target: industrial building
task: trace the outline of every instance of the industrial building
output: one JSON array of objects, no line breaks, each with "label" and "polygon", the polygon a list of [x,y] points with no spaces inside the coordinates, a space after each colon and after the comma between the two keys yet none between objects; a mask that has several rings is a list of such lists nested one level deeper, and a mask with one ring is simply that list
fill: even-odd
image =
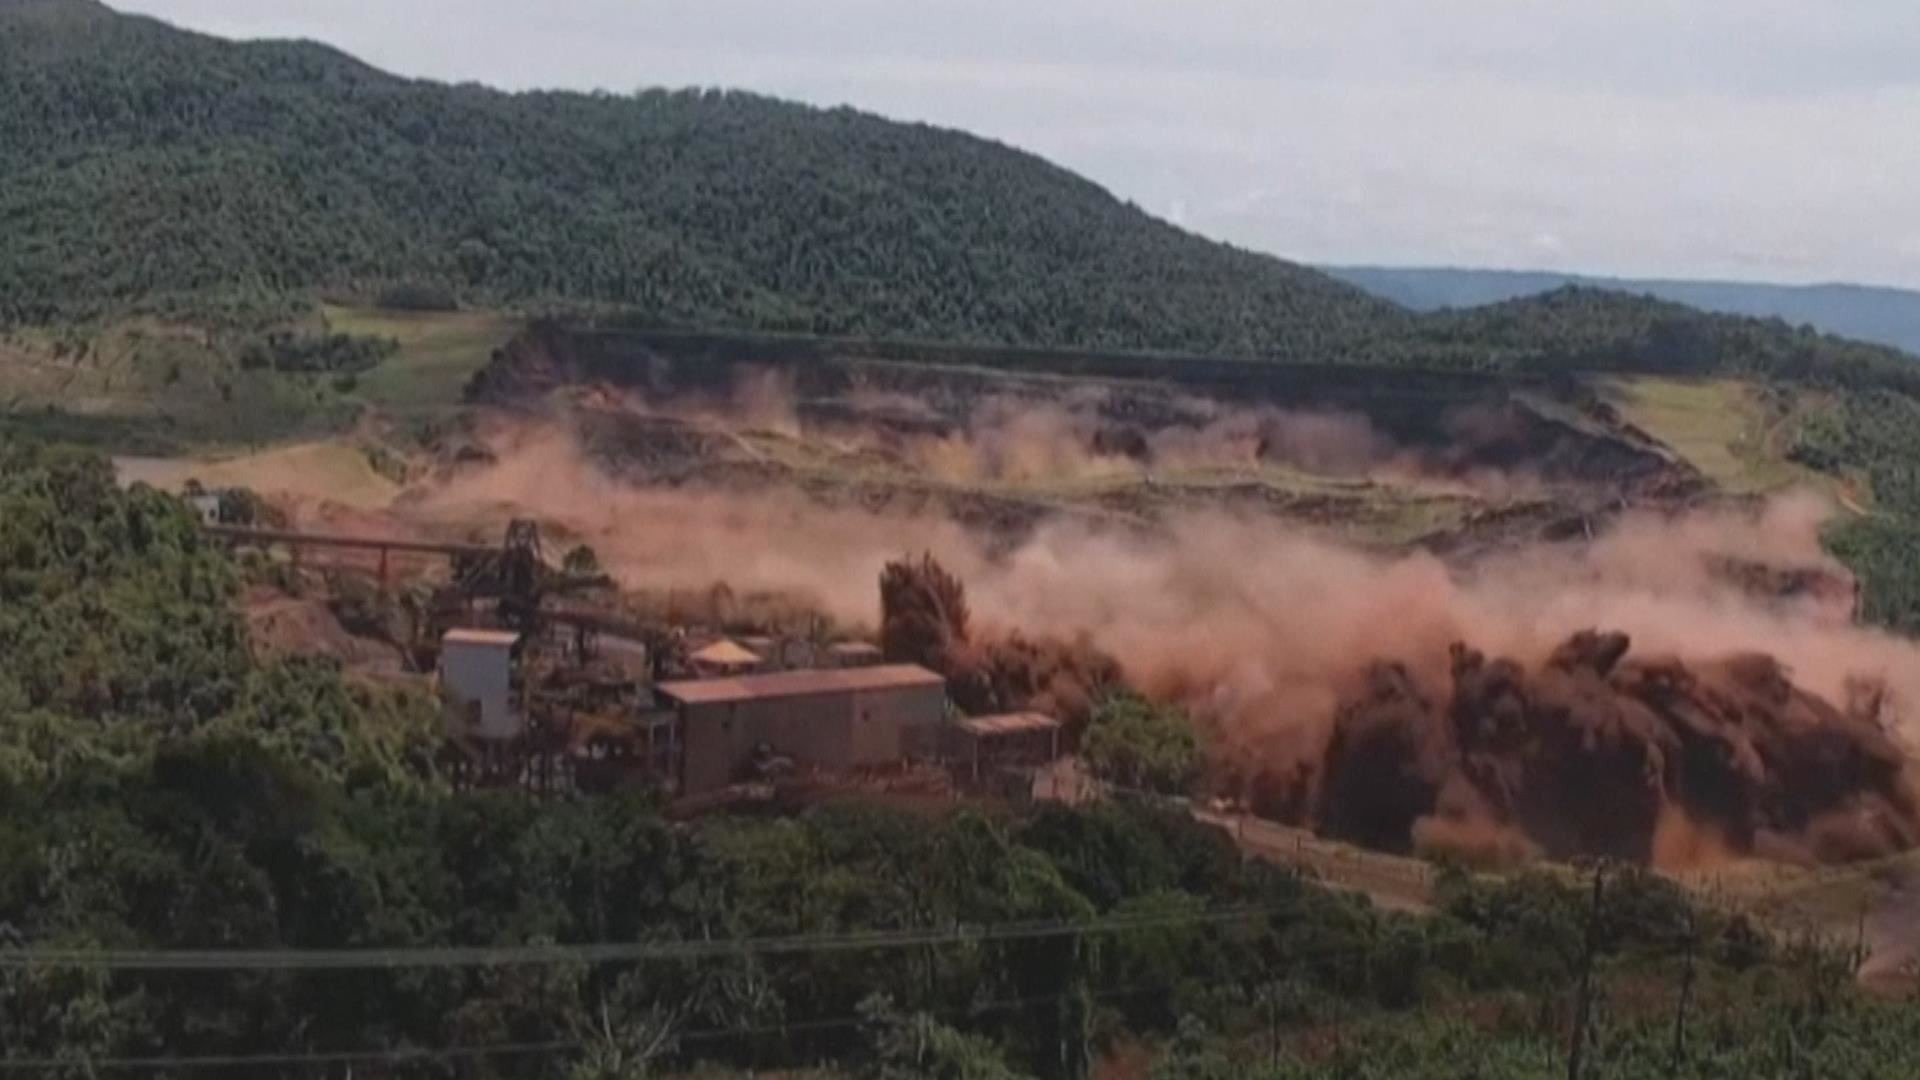
[{"label": "industrial building", "polygon": [[657,693],[679,711],[680,794],[709,792],[750,777],[756,759],[776,755],[799,765],[833,772],[897,762],[911,755],[931,751],[947,714],[944,677],[916,665],[884,665],[834,670],[804,670],[726,678],[671,681],[658,684]]},{"label": "industrial building", "polygon": [[[456,784],[521,786],[540,793],[571,789],[602,792],[633,782],[655,782],[682,797],[714,794],[741,782],[775,780],[791,772],[838,774],[915,760],[944,759],[963,785],[1006,784],[1060,758],[1060,721],[1034,712],[963,718],[950,713],[943,676],[917,665],[877,664],[872,648],[820,649],[819,659],[851,666],[744,672],[649,684],[648,643],[607,633],[594,636],[595,659],[554,664],[545,653],[526,661],[518,655],[523,635],[511,630],[457,628],[441,637],[439,679],[450,739],[443,763]],[[707,648],[704,659],[721,670],[758,656],[723,638]],[[714,670],[695,661],[693,671]]]},{"label": "industrial building", "polygon": [[449,706],[449,733],[461,737],[501,740],[513,738],[523,731],[522,713],[513,693],[513,650],[520,638],[517,632],[464,628],[447,631],[442,638],[439,663],[439,690]]}]

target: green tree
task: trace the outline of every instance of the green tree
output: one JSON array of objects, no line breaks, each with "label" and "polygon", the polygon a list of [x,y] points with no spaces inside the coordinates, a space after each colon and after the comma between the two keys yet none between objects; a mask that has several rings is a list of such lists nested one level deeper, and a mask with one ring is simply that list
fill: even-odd
[{"label": "green tree", "polygon": [[1096,777],[1121,787],[1172,794],[1186,791],[1197,775],[1201,761],[1197,737],[1183,707],[1157,704],[1130,690],[1111,694],[1097,705],[1082,736],[1081,754]]},{"label": "green tree", "polygon": [[568,550],[563,559],[563,569],[568,574],[582,576],[594,576],[601,573],[601,566],[596,552],[591,546],[580,544]]},{"label": "green tree", "polygon": [[621,1004],[604,998],[590,1016],[576,1018],[572,1027],[585,1048],[566,1073],[568,1080],[643,1080],[656,1075],[678,1050],[676,1017],[658,1006],[638,1010],[630,1003],[640,996],[636,980],[630,974],[619,979],[610,996]]},{"label": "green tree", "polygon": [[991,1041],[955,1030],[924,1013],[903,1014],[883,995],[864,1000],[860,1012],[866,1029],[867,1057],[859,1075],[877,1080],[1018,1080],[1021,1074],[1009,1068]]}]

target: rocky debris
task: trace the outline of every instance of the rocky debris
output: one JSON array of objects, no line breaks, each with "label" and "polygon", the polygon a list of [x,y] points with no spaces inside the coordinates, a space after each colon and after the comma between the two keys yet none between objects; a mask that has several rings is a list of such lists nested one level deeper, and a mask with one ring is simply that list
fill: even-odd
[{"label": "rocky debris", "polygon": [[1322,832],[1387,850],[1460,846],[1658,861],[1661,830],[1679,826],[1708,835],[1725,851],[1824,862],[1880,857],[1920,844],[1920,799],[1910,763],[1874,715],[1882,698],[1865,690],[1841,708],[1796,686],[1775,658],[1749,653],[1691,665],[1675,659],[1635,659],[1626,635],[1587,631],[1572,636],[1536,667],[1454,645],[1447,688],[1428,688],[1402,663],[1376,662],[1341,706],[1317,774],[1267,779],[1265,802],[1284,801],[1300,782],[1312,784],[1311,817]]},{"label": "rocky debris", "polygon": [[882,617],[881,646],[887,661],[919,664],[947,676],[950,695],[958,706],[972,715],[1032,709],[1061,718],[1076,730],[1105,690],[1121,681],[1118,664],[1083,638],[1069,641],[1012,634],[986,639],[973,629],[962,584],[929,556],[888,563],[881,576]]}]

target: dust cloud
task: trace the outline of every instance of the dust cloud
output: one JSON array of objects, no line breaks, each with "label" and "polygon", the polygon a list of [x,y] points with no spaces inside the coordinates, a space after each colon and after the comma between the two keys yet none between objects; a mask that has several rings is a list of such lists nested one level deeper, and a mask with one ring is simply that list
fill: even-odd
[{"label": "dust cloud", "polygon": [[1490,469],[1474,460],[1514,439],[1512,415],[1490,407],[1456,407],[1443,421],[1451,439],[1446,449],[1402,447],[1360,413],[1231,403],[1170,390],[1142,416],[1140,400],[1098,385],[1054,386],[1029,394],[998,392],[934,403],[925,395],[857,386],[823,400],[802,400],[789,369],[736,365],[725,387],[694,390],[592,384],[584,393],[594,408],[686,423],[732,434],[748,432],[813,440],[846,453],[869,453],[948,484],[1027,484],[1149,478],[1156,473],[1282,469],[1324,477],[1420,482],[1491,494],[1514,495],[1539,488],[1539,480],[1516,462]]},{"label": "dust cloud", "polygon": [[1154,426],[1115,422],[1099,414],[1096,400],[1039,403],[1008,398],[987,398],[974,408],[964,425],[946,435],[905,439],[897,449],[908,462],[945,481],[956,483],[1057,480],[1150,475],[1152,471],[1245,470],[1279,466],[1326,477],[1411,477],[1430,473],[1416,455],[1403,451],[1358,414],[1233,407],[1188,399],[1175,403],[1180,420]]},{"label": "dust cloud", "polygon": [[952,701],[972,716],[1031,709],[1059,717],[1076,728],[1085,723],[1100,696],[1124,682],[1117,662],[1096,647],[1086,631],[1071,640],[1029,637],[1018,630],[996,636],[975,634],[963,584],[929,555],[887,563],[880,576],[881,646],[887,661],[919,664],[945,676]]},{"label": "dust cloud", "polygon": [[[1146,693],[1186,703],[1206,727],[1223,784],[1239,784],[1272,811],[1389,846],[1487,844],[1518,850],[1616,850],[1643,859],[1694,860],[1725,849],[1851,858],[1914,843],[1907,749],[1920,696],[1920,649],[1912,642],[1837,618],[1820,596],[1759,593],[1712,567],[1725,558],[1810,567],[1844,578],[1816,541],[1824,507],[1812,498],[1780,499],[1756,509],[1629,515],[1589,544],[1521,546],[1457,568],[1423,552],[1383,555],[1345,547],[1271,519],[1196,513],[1146,535],[1070,521],[1047,522],[1009,552],[939,515],[876,514],[819,506],[798,495],[649,490],[601,471],[563,426],[527,425],[496,444],[493,463],[460,471],[406,497],[403,512],[430,524],[527,513],[580,535],[627,588],[684,587],[712,583],[798,595],[845,624],[875,626],[878,577],[888,561],[927,551],[965,585],[974,639],[1089,641]],[[1592,772],[1618,785],[1587,789],[1595,804],[1557,804],[1538,793]],[[1614,837],[1564,824],[1616,811],[1627,833]],[[1394,791],[1403,804],[1369,810],[1360,795],[1340,798],[1359,776],[1366,792]],[[1690,748],[1711,744],[1724,762],[1681,768]],[[1830,780],[1781,758],[1797,754],[1840,771]],[[1678,793],[1658,777],[1662,769],[1694,786]],[[1343,813],[1378,816],[1385,825],[1346,822]]]}]

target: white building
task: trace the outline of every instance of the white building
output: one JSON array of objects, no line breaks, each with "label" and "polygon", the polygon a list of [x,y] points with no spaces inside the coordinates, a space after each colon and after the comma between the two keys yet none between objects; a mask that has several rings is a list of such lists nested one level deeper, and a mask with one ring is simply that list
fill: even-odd
[{"label": "white building", "polygon": [[185,496],[185,500],[199,517],[204,525],[219,525],[222,500],[221,494],[209,492]]},{"label": "white building", "polygon": [[439,687],[450,708],[448,720],[452,733],[485,739],[509,739],[521,733],[524,721],[512,696],[512,652],[519,635],[506,631],[475,629],[453,629],[442,637],[439,666]]}]

